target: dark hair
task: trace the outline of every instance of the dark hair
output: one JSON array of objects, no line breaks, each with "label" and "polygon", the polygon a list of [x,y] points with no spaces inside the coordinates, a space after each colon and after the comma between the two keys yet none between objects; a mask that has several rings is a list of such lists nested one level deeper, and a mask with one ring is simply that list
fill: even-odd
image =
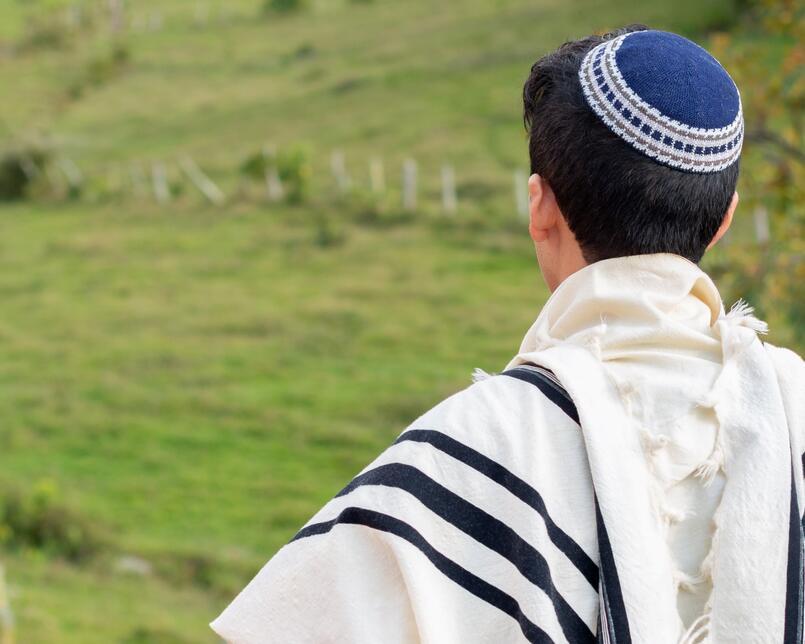
[{"label": "dark hair", "polygon": [[559,206],[587,261],[592,262],[613,257],[660,252],[676,253],[697,263],[722,222],[737,183],[739,162],[715,173],[691,173],[660,164],[632,147],[607,128],[586,103],[578,76],[580,65],[585,54],[596,45],[625,33],[647,29],[644,25],[631,25],[606,34],[568,42],[535,62],[523,90],[524,122],[529,135],[531,171],[542,176],[552,188]]}]

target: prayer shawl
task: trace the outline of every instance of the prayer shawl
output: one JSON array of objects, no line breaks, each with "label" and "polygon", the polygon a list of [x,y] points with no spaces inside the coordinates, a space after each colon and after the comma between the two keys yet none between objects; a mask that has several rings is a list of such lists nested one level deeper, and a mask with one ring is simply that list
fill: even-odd
[{"label": "prayer shawl", "polygon": [[[724,356],[711,391],[702,392],[702,404],[712,407],[718,420],[717,441],[699,471],[711,476],[718,469],[724,480],[710,552],[702,566],[713,584],[703,615],[686,630],[676,607],[678,580],[666,539],[661,497],[651,479],[651,458],[622,394],[601,361],[600,339],[607,334],[606,316],[655,306],[672,296],[715,287],[697,266],[677,256],[662,254],[600,261],[570,276],[553,294],[503,373],[483,376],[422,415],[324,507],[266,565],[210,626],[231,643],[412,643],[604,642],[621,643],[735,642],[803,644],[803,464],[805,447],[803,365],[796,353],[762,344],[755,333],[762,326],[743,305],[725,314],[722,306],[713,322]],[[600,324],[584,334],[556,334],[563,313],[590,288],[612,296]],[[670,325],[663,322],[635,331],[671,338]]]}]

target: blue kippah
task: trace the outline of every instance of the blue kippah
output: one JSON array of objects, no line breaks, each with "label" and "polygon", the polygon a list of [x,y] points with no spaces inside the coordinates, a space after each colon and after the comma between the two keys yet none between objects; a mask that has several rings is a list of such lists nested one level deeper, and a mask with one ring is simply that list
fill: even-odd
[{"label": "blue kippah", "polygon": [[632,146],[660,163],[682,170],[700,173],[716,172],[729,166],[740,157],[744,127],[740,96],[737,87],[726,71],[712,55],[690,40],[669,32],[646,30],[624,34],[600,44],[587,53],[580,67],[579,76],[586,101],[607,127]]}]

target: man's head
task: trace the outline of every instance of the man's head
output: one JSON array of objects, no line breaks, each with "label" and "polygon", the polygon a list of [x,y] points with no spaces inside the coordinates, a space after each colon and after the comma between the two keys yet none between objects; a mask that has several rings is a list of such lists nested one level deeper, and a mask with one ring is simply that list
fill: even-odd
[{"label": "man's head", "polygon": [[[636,25],[603,35],[569,42],[535,62],[524,88],[524,121],[529,134],[531,215],[530,229],[545,278],[551,290],[569,274],[589,263],[613,257],[662,252],[678,254],[698,263],[706,250],[727,230],[737,201],[741,124],[739,95],[726,73],[709,55],[679,37],[661,32],[648,32],[624,38],[622,43],[638,43],[606,57],[586,55],[596,46],[634,32],[643,32],[647,27]],[[695,78],[701,69],[700,80],[661,82],[661,73],[675,72],[674,64],[686,66]],[[638,47],[669,47],[666,57],[645,58]],[[702,91],[694,96],[663,95],[685,88],[685,81]],[[729,146],[699,147],[715,136],[718,144],[729,140]],[[671,108],[652,109],[665,100]],[[718,121],[733,116],[732,126]],[[641,91],[644,97],[633,91],[630,83]],[[601,76],[600,87],[590,89]],[[612,91],[604,80],[617,85]],[[681,54],[672,50],[681,45]],[[705,141],[691,140],[697,135]]]}]

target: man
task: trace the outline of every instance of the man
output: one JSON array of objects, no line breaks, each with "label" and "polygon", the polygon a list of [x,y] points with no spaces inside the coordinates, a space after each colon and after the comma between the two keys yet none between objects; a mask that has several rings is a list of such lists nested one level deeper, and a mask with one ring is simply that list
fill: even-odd
[{"label": "man", "polygon": [[699,46],[675,34],[635,26],[565,44],[535,63],[523,92],[531,161],[529,229],[551,296],[503,374],[477,374],[476,382],[425,413],[302,528],[211,625],[230,642],[490,643],[505,642],[786,642],[803,642],[804,367],[797,354],[762,343],[756,335],[766,328],[743,303],[725,313],[717,288],[696,262],[728,229],[739,199],[735,191],[744,125],[739,92],[723,67]]}]

